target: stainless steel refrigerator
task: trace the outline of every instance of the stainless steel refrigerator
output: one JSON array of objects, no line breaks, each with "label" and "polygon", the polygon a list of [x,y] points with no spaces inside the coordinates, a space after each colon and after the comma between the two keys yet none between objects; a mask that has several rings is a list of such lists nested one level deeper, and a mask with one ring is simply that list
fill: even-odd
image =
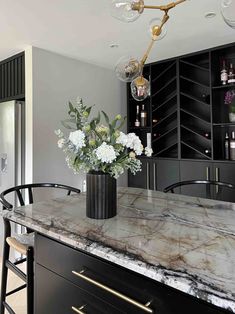
[{"label": "stainless steel refrigerator", "polygon": [[[24,184],[25,164],[25,103],[20,101],[9,101],[0,103],[0,192],[10,187],[20,184]],[[2,239],[3,229],[2,219],[0,219],[0,236]],[[16,205],[15,200],[12,196],[11,198],[7,199],[15,205]],[[16,230],[17,233],[17,227]]]}]

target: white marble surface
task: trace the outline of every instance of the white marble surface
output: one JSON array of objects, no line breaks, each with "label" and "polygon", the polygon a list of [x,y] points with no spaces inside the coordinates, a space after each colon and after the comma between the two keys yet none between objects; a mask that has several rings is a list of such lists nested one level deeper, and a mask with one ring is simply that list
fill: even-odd
[{"label": "white marble surface", "polygon": [[53,238],[132,270],[182,291],[235,313],[235,204],[151,191],[129,188],[120,188],[118,199],[118,213],[116,217],[106,220],[95,220],[87,218],[85,212],[85,195],[67,197],[38,203],[17,209],[11,212],[5,211],[4,215],[13,221],[20,223]]}]

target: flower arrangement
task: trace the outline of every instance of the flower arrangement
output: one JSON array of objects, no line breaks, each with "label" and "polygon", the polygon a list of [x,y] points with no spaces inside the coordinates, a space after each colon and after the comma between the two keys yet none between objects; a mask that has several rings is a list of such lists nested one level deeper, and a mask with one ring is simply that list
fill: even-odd
[{"label": "flower arrangement", "polygon": [[[75,105],[69,102],[69,112],[68,110],[69,119],[62,121],[62,125],[71,131],[67,137],[61,130],[54,131],[59,138],[58,143],[58,147],[62,149],[65,153],[68,166],[73,169],[74,173],[81,171],[87,172],[95,171],[110,174],[113,178],[118,178],[124,171],[129,169],[134,174],[141,170],[141,161],[135,157],[143,154],[143,149],[147,157],[152,155],[152,149],[147,147],[144,150],[139,137],[133,133],[125,134],[120,131],[126,120],[118,115],[111,121],[104,111],[98,113],[97,117],[90,119],[92,107],[88,107],[84,105],[82,99],[78,99]],[[100,122],[103,117],[106,125]]]},{"label": "flower arrangement", "polygon": [[225,93],[224,103],[227,105],[229,105],[230,112],[235,114],[235,90],[230,90]]}]

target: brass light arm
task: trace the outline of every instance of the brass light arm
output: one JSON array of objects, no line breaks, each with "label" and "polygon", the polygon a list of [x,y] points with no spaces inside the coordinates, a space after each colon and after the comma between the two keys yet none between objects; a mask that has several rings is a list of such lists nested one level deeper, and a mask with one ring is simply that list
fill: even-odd
[{"label": "brass light arm", "polygon": [[180,0],[170,3],[166,5],[150,6],[152,5],[145,5],[143,0],[138,1],[140,2],[134,3],[132,5],[132,10],[135,10],[140,12],[138,13],[142,13],[144,9],[156,9],[164,11],[167,11],[173,8],[177,5],[181,3],[187,1],[185,0]]},{"label": "brass light arm", "polygon": [[162,28],[166,22],[167,22],[169,18],[168,13],[167,15],[168,10],[166,10],[162,20],[160,26],[154,26],[152,30],[152,39],[143,57],[140,62],[141,68],[141,74],[145,63],[154,44],[154,43],[159,35],[161,34]]}]

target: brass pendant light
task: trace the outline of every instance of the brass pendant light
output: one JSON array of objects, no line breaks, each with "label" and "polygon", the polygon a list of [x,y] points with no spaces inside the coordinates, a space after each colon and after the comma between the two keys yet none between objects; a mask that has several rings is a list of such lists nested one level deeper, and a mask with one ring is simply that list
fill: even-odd
[{"label": "brass pendant light", "polygon": [[144,0],[113,0],[111,3],[111,15],[116,18],[122,21],[127,22],[132,22],[136,20],[143,13],[145,9],[156,9],[164,12],[163,17],[159,25],[153,25],[151,28],[151,41],[145,53],[140,61],[132,57],[124,57],[120,59],[115,68],[115,71],[119,79],[125,82],[131,82],[131,92],[134,99],[138,101],[143,101],[149,95],[150,89],[150,84],[148,80],[143,77],[143,68],[155,41],[160,38],[164,27],[169,18],[168,11],[173,8],[177,5],[186,1],[187,0],[179,0],[175,2],[172,2],[166,5],[161,5],[155,6],[145,5]]}]

